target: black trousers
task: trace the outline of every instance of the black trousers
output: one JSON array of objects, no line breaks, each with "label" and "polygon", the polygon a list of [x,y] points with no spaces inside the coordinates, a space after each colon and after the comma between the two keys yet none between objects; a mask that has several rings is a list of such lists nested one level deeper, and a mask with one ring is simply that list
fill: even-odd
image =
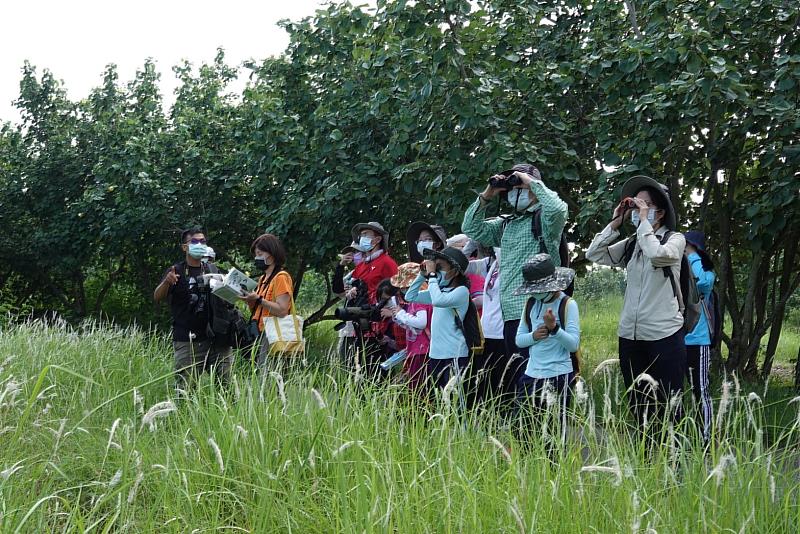
[{"label": "black trousers", "polygon": [[516,335],[519,324],[519,320],[504,321],[504,340],[506,347],[506,352],[509,359],[508,367],[510,374],[508,378],[510,381],[509,386],[512,391],[515,389],[517,383],[522,377],[527,366],[529,355],[529,348],[519,348],[516,344]]},{"label": "black trousers", "polygon": [[342,344],[340,349],[345,369],[355,372],[359,368],[361,373],[369,377],[379,377],[385,375],[379,366],[385,358],[385,347],[379,343],[375,337],[370,337],[362,335],[358,330],[356,336],[343,338]]},{"label": "black trousers", "polygon": [[[686,349],[683,328],[665,338],[654,341],[630,340],[619,337],[619,352],[621,372],[629,397],[629,404],[641,427],[645,422],[662,421],[668,414],[675,423],[682,417],[683,413],[680,401],[683,389],[683,382],[686,371]],[[671,410],[667,410],[671,398],[677,396],[677,404]],[[651,384],[647,378],[641,378],[641,374],[648,374],[657,384]]]}]

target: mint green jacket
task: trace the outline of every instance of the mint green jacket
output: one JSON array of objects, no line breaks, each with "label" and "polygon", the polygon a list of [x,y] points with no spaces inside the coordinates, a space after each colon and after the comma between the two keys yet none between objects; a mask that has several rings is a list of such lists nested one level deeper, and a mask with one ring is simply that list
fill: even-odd
[{"label": "mint green jacket", "polygon": [[[485,211],[489,204],[478,198],[467,210],[462,225],[462,232],[485,246],[500,247],[502,251],[500,267],[501,277],[501,307],[504,321],[516,320],[521,317],[527,297],[526,295],[515,296],[511,294],[522,284],[522,267],[527,260],[540,252],[540,243],[533,237],[532,226],[533,209],[518,215],[503,226],[504,221],[500,218],[485,220]],[[539,201],[538,206],[542,209],[541,222],[544,245],[556,265],[560,265],[559,247],[568,212],[567,204],[553,191],[546,187],[541,180],[534,180],[530,188]]]}]

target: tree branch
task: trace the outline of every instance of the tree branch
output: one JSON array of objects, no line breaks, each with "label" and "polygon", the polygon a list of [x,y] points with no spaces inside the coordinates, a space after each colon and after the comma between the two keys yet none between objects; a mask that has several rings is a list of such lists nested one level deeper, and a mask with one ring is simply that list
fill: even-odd
[{"label": "tree branch", "polygon": [[642,39],[642,35],[638,27],[637,14],[635,7],[633,4],[632,0],[624,0],[624,3],[627,9],[629,16],[631,25],[635,35],[637,39]]}]

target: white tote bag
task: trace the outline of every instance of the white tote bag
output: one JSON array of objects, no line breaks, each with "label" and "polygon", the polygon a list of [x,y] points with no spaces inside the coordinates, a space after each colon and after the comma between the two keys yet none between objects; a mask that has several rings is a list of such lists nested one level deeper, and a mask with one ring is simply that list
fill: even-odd
[{"label": "white tote bag", "polygon": [[286,316],[282,318],[271,316],[263,317],[263,330],[269,344],[269,353],[273,355],[300,355],[304,353],[303,325],[303,318],[296,313],[293,297],[290,295],[291,300],[290,313]]}]

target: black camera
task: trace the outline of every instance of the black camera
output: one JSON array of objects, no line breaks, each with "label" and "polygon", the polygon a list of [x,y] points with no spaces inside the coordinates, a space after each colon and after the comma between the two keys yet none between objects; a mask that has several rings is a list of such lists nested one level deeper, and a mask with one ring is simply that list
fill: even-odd
[{"label": "black camera", "polygon": [[517,186],[522,185],[522,180],[515,174],[510,174],[503,179],[493,176],[488,180],[489,184],[492,188],[500,189],[505,191],[509,191]]},{"label": "black camera", "polygon": [[352,279],[351,286],[357,289],[356,296],[346,301],[344,306],[334,310],[334,317],[343,322],[336,325],[333,329],[338,331],[344,327],[347,321],[352,321],[356,327],[363,331],[369,331],[370,327],[369,323],[373,321],[377,322],[381,320],[380,311],[389,301],[389,299],[385,299],[375,305],[368,304],[368,290],[366,285],[362,280],[356,279]]}]

